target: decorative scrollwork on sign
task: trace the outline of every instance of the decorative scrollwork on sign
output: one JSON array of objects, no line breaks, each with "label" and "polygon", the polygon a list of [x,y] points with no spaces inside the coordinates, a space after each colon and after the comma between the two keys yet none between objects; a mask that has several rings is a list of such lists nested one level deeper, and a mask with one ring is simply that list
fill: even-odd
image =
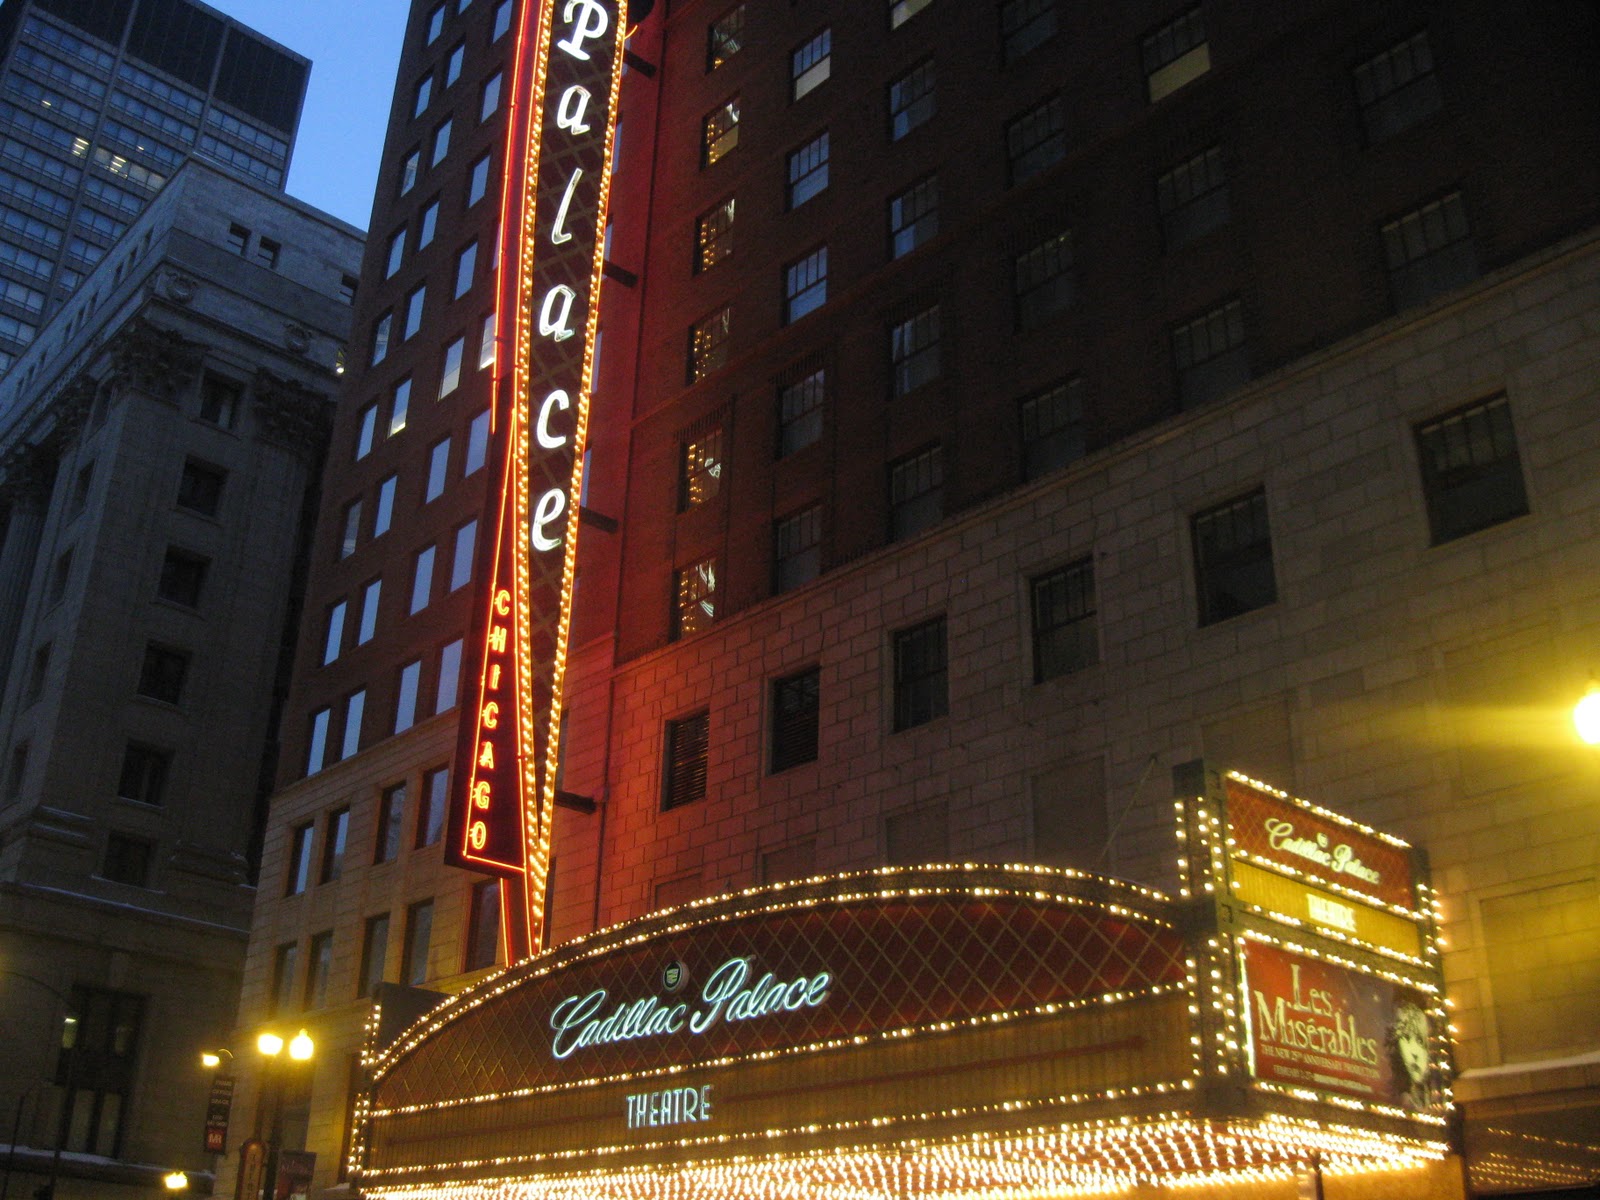
[{"label": "decorative scrollwork on sign", "polygon": [[182,391],[197,376],[200,360],[199,345],[170,330],[159,328],[144,320],[135,320],[113,339],[110,349],[112,367],[106,379],[118,389],[134,389],[166,403],[176,404]]},{"label": "decorative scrollwork on sign", "polygon": [[252,390],[257,427],[263,439],[303,452],[314,452],[324,445],[331,433],[333,406],[329,395],[263,368],[257,371]]}]

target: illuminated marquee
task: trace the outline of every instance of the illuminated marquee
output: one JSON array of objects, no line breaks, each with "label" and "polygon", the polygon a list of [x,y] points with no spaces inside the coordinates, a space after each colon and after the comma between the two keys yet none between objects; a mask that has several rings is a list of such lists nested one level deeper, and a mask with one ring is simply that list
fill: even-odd
[{"label": "illuminated marquee", "polygon": [[469,672],[452,789],[445,859],[455,865],[507,877],[508,902],[503,907],[508,960],[517,961],[539,948],[555,787],[554,783],[581,483],[611,160],[625,20],[617,0],[554,0],[522,6],[508,128],[501,236],[494,390],[489,453],[493,485],[478,562],[480,597],[472,642],[477,670]]}]

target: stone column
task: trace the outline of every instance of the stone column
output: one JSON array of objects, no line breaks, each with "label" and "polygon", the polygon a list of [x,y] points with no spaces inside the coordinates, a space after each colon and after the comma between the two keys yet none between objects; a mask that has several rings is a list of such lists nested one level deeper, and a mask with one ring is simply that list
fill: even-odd
[{"label": "stone column", "polygon": [[5,504],[7,510],[0,550],[0,648],[6,648],[0,655],[0,695],[4,694],[6,683],[22,652],[16,643],[19,629],[29,595],[36,582],[36,561],[48,505],[52,468],[31,457],[4,465],[8,468],[0,479],[0,504]]}]

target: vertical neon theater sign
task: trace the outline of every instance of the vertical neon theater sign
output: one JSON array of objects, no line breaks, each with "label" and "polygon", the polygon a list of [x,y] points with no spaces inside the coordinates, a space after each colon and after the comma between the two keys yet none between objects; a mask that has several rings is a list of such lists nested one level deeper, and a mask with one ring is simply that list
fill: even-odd
[{"label": "vertical neon theater sign", "polygon": [[540,949],[555,791],[555,773],[585,441],[612,150],[626,20],[621,0],[525,0],[518,23],[502,203],[495,370],[489,454],[491,493],[477,565],[480,598],[471,639],[477,671],[469,671],[450,800],[445,861],[502,878],[502,936],[508,963]]}]

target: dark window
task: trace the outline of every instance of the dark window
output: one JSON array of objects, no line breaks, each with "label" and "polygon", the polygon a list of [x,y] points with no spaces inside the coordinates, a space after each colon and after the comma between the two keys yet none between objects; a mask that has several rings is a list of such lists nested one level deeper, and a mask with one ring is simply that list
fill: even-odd
[{"label": "dark window", "polygon": [[425,772],[423,776],[421,801],[419,805],[415,843],[416,849],[437,844],[442,836],[445,820],[449,775],[448,768],[441,767]]},{"label": "dark window", "polygon": [[944,472],[941,446],[935,445],[891,464],[889,470],[890,538],[894,541],[910,536],[937,523],[943,516],[943,492]]},{"label": "dark window", "polygon": [[778,457],[784,457],[820,440],[823,418],[823,402],[826,390],[825,371],[818,367],[792,382],[780,384],[778,388]]},{"label": "dark window", "polygon": [[491,33],[491,42],[496,41],[508,31],[511,23],[513,0],[502,0],[495,10],[494,21]]},{"label": "dark window", "polygon": [[1007,124],[1005,131],[1010,184],[1016,185],[1037,174],[1064,158],[1066,150],[1064,102],[1058,93]]},{"label": "dark window", "polygon": [[134,1093],[136,1060],[141,1039],[144,997],[74,984],[62,1027],[54,1083],[64,1089],[62,1117],[59,1129],[60,1149],[117,1158],[122,1152],[122,1135],[129,1097]]},{"label": "dark window", "polygon": [[1242,303],[1232,300],[1196,318],[1173,327],[1171,335],[1175,365],[1178,377],[1180,407],[1187,409],[1215,400],[1247,382],[1251,376]]},{"label": "dark window", "polygon": [[1099,660],[1094,620],[1095,608],[1093,564],[1091,559],[1086,558],[1031,580],[1031,618],[1035,683],[1087,667]]},{"label": "dark window", "polygon": [[940,372],[940,311],[938,306],[933,306],[891,326],[890,331],[891,390],[894,397],[903,396],[936,379]]},{"label": "dark window", "polygon": [[890,199],[888,208],[890,258],[896,259],[905,255],[933,238],[938,233],[938,185],[936,176],[928,176]]},{"label": "dark window", "polygon": [[154,806],[161,805],[172,757],[171,751],[136,743],[129,743],[126,747],[119,775],[117,795],[122,798]]},{"label": "dark window", "polygon": [[1070,232],[1062,232],[1048,238],[1017,255],[1014,261],[1014,286],[1017,326],[1023,330],[1034,329],[1071,303],[1075,292],[1073,240]]},{"label": "dark window", "polygon": [[274,955],[271,996],[269,1006],[270,1014],[275,1016],[293,1011],[295,992],[295,982],[298,965],[298,943],[290,942],[277,945]]},{"label": "dark window", "polygon": [[150,866],[153,850],[152,844],[148,840],[113,832],[108,837],[105,854],[100,874],[103,879],[143,888],[148,886]]},{"label": "dark window", "polygon": [[706,504],[720,493],[720,484],[724,466],[722,446],[724,433],[719,423],[686,436],[681,445],[679,481],[678,508],[681,512]]},{"label": "dark window", "polygon": [[715,558],[707,558],[675,572],[674,589],[675,597],[672,618],[671,637],[675,640],[701,631],[709,626],[716,617],[717,562]]},{"label": "dark window", "polygon": [[401,340],[407,340],[416,335],[421,326],[425,302],[426,289],[425,285],[417,288],[409,294],[407,298]]},{"label": "dark window", "polygon": [[331,971],[333,932],[329,930],[314,934],[310,939],[303,1008],[312,1009],[321,1007],[327,1003],[329,979]]},{"label": "dark window", "polygon": [[13,746],[7,772],[5,796],[10,801],[15,801],[20,797],[26,780],[29,746],[27,742],[22,742]]},{"label": "dark window", "polygon": [[227,472],[221,468],[189,459],[184,464],[177,496],[177,505],[206,516],[215,516],[220,503],[220,496]]},{"label": "dark window", "polygon": [[946,622],[941,617],[893,635],[893,729],[900,731],[924,724],[947,714]]},{"label": "dark window", "polygon": [[825,28],[791,53],[791,101],[797,101],[827,80],[831,71],[831,30]]},{"label": "dark window", "polygon": [[731,308],[725,307],[690,328],[687,383],[692,384],[721,368],[726,364],[728,350],[727,343],[731,328]]},{"label": "dark window", "polygon": [[75,478],[68,516],[75,518],[85,510],[92,487],[94,464],[90,462],[80,467]]},{"label": "dark window", "polygon": [[373,862],[379,864],[396,860],[400,847],[403,816],[407,795],[407,785],[402,782],[384,789],[379,800]]},{"label": "dark window", "polygon": [[282,247],[277,241],[264,237],[258,239],[255,258],[258,263],[270,269],[276,269],[278,265]]},{"label": "dark window", "polygon": [[927,7],[933,0],[889,0],[889,8],[890,30],[897,29]]},{"label": "dark window", "polygon": [[1504,395],[1461,408],[1417,426],[1416,435],[1433,545],[1437,545],[1529,512],[1517,443],[1507,400]]},{"label": "dark window", "polygon": [[1055,34],[1057,27],[1056,0],[1002,0],[1000,8],[1000,21],[1004,58],[1007,63],[1013,62]]},{"label": "dark window", "polygon": [[445,6],[441,3],[429,12],[426,23],[424,36],[426,44],[431,44],[438,39],[441,34],[445,17]]},{"label": "dark window", "polygon": [[342,877],[350,812],[347,805],[328,814],[325,826],[321,870],[318,882],[325,884],[336,881]]},{"label": "dark window", "polygon": [[357,293],[359,282],[356,277],[342,274],[338,296],[343,303],[353,305]]},{"label": "dark window", "polygon": [[1192,521],[1200,625],[1211,624],[1268,605],[1277,599],[1273,569],[1272,550],[1264,490],[1259,490],[1197,513]]},{"label": "dark window", "polygon": [[384,277],[389,279],[399,272],[403,262],[406,233],[406,229],[402,227],[391,234],[387,244],[387,249],[385,258]]},{"label": "dark window", "polygon": [[775,773],[818,758],[819,700],[819,669],[814,667],[774,682],[772,690],[770,745],[770,772]]},{"label": "dark window", "polygon": [[209,562],[204,557],[170,546],[166,551],[156,593],[161,598],[192,609],[198,607]]},{"label": "dark window", "polygon": [[393,311],[386,311],[379,317],[374,326],[372,335],[370,363],[375,366],[386,357],[391,339],[393,324]]},{"label": "dark window", "polygon": [[1369,143],[1378,143],[1416,124],[1442,108],[1442,95],[1427,34],[1424,29],[1356,66],[1353,72],[1356,93]]},{"label": "dark window", "polygon": [[500,913],[500,885],[498,880],[485,880],[474,885],[471,892],[465,956],[462,970],[473,971],[495,966],[498,956]]},{"label": "dark window", "polygon": [[712,165],[738,146],[740,105],[739,97],[735,96],[720,105],[705,116],[703,120],[702,147],[702,162],[704,166]]},{"label": "dark window", "polygon": [[285,896],[299,895],[305,891],[310,881],[314,827],[313,822],[304,822],[293,827],[290,834],[288,862],[285,889]]},{"label": "dark window", "polygon": [[785,292],[784,315],[785,323],[791,323],[824,305],[827,297],[827,246],[818,248],[795,262],[786,265],[784,269],[784,284]]},{"label": "dark window", "polygon": [[694,263],[694,270],[698,272],[706,269],[721,261],[733,252],[733,232],[735,212],[735,199],[730,197],[699,216],[696,221],[696,239]]},{"label": "dark window", "polygon": [[774,524],[772,538],[772,591],[786,592],[816,578],[822,571],[822,504],[814,505]]},{"label": "dark window", "polygon": [[891,141],[899,140],[924,123],[931,119],[935,112],[934,67],[932,60],[925,60],[888,85],[889,132]]},{"label": "dark window", "polygon": [[222,428],[232,428],[235,423],[243,394],[242,385],[207,373],[202,379],[199,419]]},{"label": "dark window", "polygon": [[1034,479],[1082,457],[1086,451],[1086,442],[1081,379],[1073,378],[1022,400],[1019,407],[1024,477]]},{"label": "dark window", "polygon": [[706,71],[711,72],[724,64],[742,48],[745,11],[745,4],[739,4],[712,21],[708,26]]},{"label": "dark window", "polygon": [[1200,6],[1196,5],[1144,38],[1140,46],[1150,102],[1155,103],[1207,72],[1210,66],[1210,55]]},{"label": "dark window", "polygon": [[1157,196],[1165,244],[1168,250],[1175,250],[1227,223],[1230,218],[1230,203],[1221,147],[1212,146],[1160,175],[1157,180]]},{"label": "dark window", "polygon": [[709,710],[702,710],[696,714],[666,722],[664,755],[665,761],[662,810],[671,809],[703,798],[706,792],[709,739]]},{"label": "dark window", "polygon": [[230,224],[227,240],[228,247],[232,252],[242,256],[246,254],[251,234],[249,229],[237,224]]},{"label": "dark window", "polygon": [[390,920],[387,912],[366,918],[363,931],[362,953],[357,993],[359,998],[370,998],[383,981],[386,962]]},{"label": "dark window", "polygon": [[410,986],[419,986],[429,978],[428,962],[433,914],[433,904],[432,899],[411,904],[407,909],[400,981]]},{"label": "dark window", "polygon": [[400,196],[408,194],[415,185],[419,176],[421,155],[419,149],[413,149],[404,157],[397,179],[397,191]]},{"label": "dark window", "polygon": [[40,698],[44,690],[48,675],[52,649],[52,643],[46,642],[36,647],[31,661],[25,698],[25,703],[30,705]]},{"label": "dark window", "polygon": [[189,660],[187,653],[150,642],[146,647],[137,689],[137,694],[175,705],[180,702]]},{"label": "dark window", "polygon": [[53,606],[63,600],[70,582],[74,551],[69,546],[57,559],[54,565],[51,582],[49,603]]},{"label": "dark window", "polygon": [[829,134],[826,130],[787,155],[787,174],[786,199],[788,208],[792,210],[826,189],[829,179],[830,144]]},{"label": "dark window", "polygon": [[1453,192],[1383,225],[1381,234],[1394,305],[1397,311],[1420,305],[1478,277],[1479,270],[1465,207],[1460,192]]}]

